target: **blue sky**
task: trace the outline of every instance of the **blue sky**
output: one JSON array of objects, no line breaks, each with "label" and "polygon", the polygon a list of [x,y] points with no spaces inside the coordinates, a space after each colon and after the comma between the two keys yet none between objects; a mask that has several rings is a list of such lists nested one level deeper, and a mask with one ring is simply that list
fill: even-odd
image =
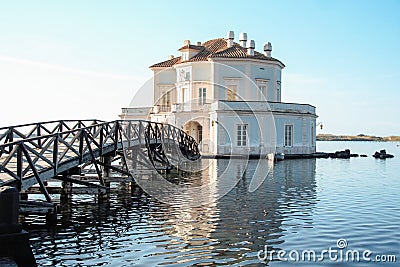
[{"label": "blue sky", "polygon": [[135,92],[151,75],[148,65],[165,60],[169,54],[179,55],[177,50],[187,38],[193,42],[226,36],[226,31],[247,32],[249,39],[255,39],[257,50],[261,51],[264,43],[270,41],[273,46],[272,55],[285,63],[282,80],[282,101],[309,103],[315,105],[319,116],[318,121],[323,122],[324,128],[320,133],[400,135],[400,89],[400,1],[252,1],[248,3],[240,1],[33,1],[0,1],[0,87],[2,103],[1,126],[33,121],[83,118],[115,119],[121,108],[128,105]]}]

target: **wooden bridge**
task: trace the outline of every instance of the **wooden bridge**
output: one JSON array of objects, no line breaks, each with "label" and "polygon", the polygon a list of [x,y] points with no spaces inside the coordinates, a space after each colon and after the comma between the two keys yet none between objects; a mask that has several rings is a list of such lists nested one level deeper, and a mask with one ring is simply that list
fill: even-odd
[{"label": "wooden bridge", "polygon": [[[51,179],[57,179],[61,181],[94,187],[105,190],[107,183],[104,178],[104,170],[108,171],[112,170],[130,176],[128,169],[123,163],[120,168],[111,164],[113,160],[119,159],[124,163],[129,156],[129,163],[134,162],[136,170],[145,168],[160,171],[167,171],[187,160],[192,161],[198,159],[200,155],[196,141],[180,129],[171,125],[141,120],[133,120],[129,121],[119,120],[107,122],[96,120],[62,120],[36,123],[0,128],[0,187],[10,185],[18,188],[19,192],[29,192],[34,185],[39,185],[40,192],[44,195],[47,202],[51,203],[52,199],[48,190],[47,181]],[[73,178],[73,174],[81,174],[82,170],[89,165],[94,166],[98,181],[90,182]]]},{"label": "wooden bridge", "polygon": [[[5,259],[13,266],[37,266],[29,242],[29,235],[18,222],[18,214],[34,213],[45,214],[47,223],[54,223],[57,219],[58,204],[52,201],[52,193],[60,194],[60,200],[67,199],[69,194],[80,192],[85,194],[96,191],[99,197],[107,197],[110,187],[110,182],[115,181],[115,177],[111,176],[111,171],[122,174],[123,182],[129,182],[133,189],[134,183],[135,170],[167,171],[188,161],[193,162],[200,157],[198,146],[194,139],[181,130],[173,126],[147,121],[137,120],[127,121],[119,120],[107,122],[96,120],[66,120],[35,123],[0,128],[0,260]],[[44,201],[32,200],[27,200],[30,193],[40,193],[44,195]],[[48,181],[61,181],[61,187],[54,188],[48,185]],[[90,171],[94,165],[96,175],[88,178],[85,172]],[[120,164],[116,165],[111,163],[118,160]],[[73,184],[80,185],[73,188]]]}]

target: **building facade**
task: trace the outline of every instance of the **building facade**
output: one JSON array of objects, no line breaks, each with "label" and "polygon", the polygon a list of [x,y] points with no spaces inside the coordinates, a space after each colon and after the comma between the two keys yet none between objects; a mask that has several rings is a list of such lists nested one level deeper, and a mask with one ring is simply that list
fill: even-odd
[{"label": "building facade", "polygon": [[255,51],[255,44],[253,40],[248,41],[245,33],[240,34],[238,43],[234,41],[234,34],[231,30],[225,38],[219,38],[200,43],[192,44],[187,39],[182,47],[177,50],[181,53],[178,57],[171,56],[165,61],[149,66],[153,73],[153,106],[146,108],[131,107],[123,109],[122,118],[131,119],[148,119],[154,121],[171,124],[183,129],[196,139],[203,154],[224,155],[241,155],[246,154],[263,156],[272,152],[290,154],[308,154],[316,151],[316,117],[315,107],[308,104],[288,103],[282,102],[282,84],[281,73],[285,65],[280,61],[271,56],[272,47],[271,43],[264,44],[264,53]]}]

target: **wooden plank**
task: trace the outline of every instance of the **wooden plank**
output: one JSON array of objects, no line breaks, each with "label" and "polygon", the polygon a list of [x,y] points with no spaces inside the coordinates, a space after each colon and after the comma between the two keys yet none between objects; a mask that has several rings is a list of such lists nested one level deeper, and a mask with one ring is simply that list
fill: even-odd
[{"label": "wooden plank", "polygon": [[[132,178],[127,176],[105,176],[103,178],[105,182],[116,182],[114,183],[123,182],[131,182],[132,180]],[[77,179],[81,181],[92,183],[98,183],[98,179],[97,176],[82,176],[75,175],[71,176],[73,179]],[[53,179],[48,180],[51,182],[58,182],[61,180]]]},{"label": "wooden plank", "polygon": [[[58,179],[62,181],[65,181],[78,184],[83,185],[90,187],[94,187],[103,189],[107,189],[106,187],[98,184],[96,184],[86,181],[79,179],[77,179],[65,176],[57,176],[53,178],[56,179]],[[98,183],[98,178],[97,181]]]},{"label": "wooden plank", "polygon": [[58,205],[54,203],[42,202],[44,201],[27,200],[20,200],[20,205],[31,206],[38,206],[50,208],[53,208],[57,206]]},{"label": "wooden plank", "polygon": [[[74,186],[68,189],[68,193],[75,194],[97,194],[101,193],[103,194],[107,192],[108,191],[104,188],[92,187],[80,187]],[[63,193],[63,188],[55,186],[49,186],[47,187],[46,187],[49,194],[59,194]],[[25,193],[30,194],[43,194],[39,187],[34,186],[24,191]]]},{"label": "wooden plank", "polygon": [[50,213],[56,213],[57,209],[57,204],[39,201],[31,201],[33,200],[28,201],[24,200],[20,200],[20,202],[19,213],[23,215],[34,214],[40,215],[44,215]]},{"label": "wooden plank", "polygon": [[39,206],[21,206],[20,204],[19,213],[22,215],[34,214],[37,215],[45,215],[49,213],[53,213],[55,212],[54,208],[43,207]]}]

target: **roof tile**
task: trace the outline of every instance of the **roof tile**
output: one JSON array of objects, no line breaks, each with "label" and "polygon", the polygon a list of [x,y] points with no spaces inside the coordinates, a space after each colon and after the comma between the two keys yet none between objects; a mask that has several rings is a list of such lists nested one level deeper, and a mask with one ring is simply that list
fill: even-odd
[{"label": "roof tile", "polygon": [[175,57],[175,58],[164,61],[159,63],[153,64],[153,65],[149,67],[151,68],[160,67],[172,67],[173,65],[181,63],[181,57]]}]

